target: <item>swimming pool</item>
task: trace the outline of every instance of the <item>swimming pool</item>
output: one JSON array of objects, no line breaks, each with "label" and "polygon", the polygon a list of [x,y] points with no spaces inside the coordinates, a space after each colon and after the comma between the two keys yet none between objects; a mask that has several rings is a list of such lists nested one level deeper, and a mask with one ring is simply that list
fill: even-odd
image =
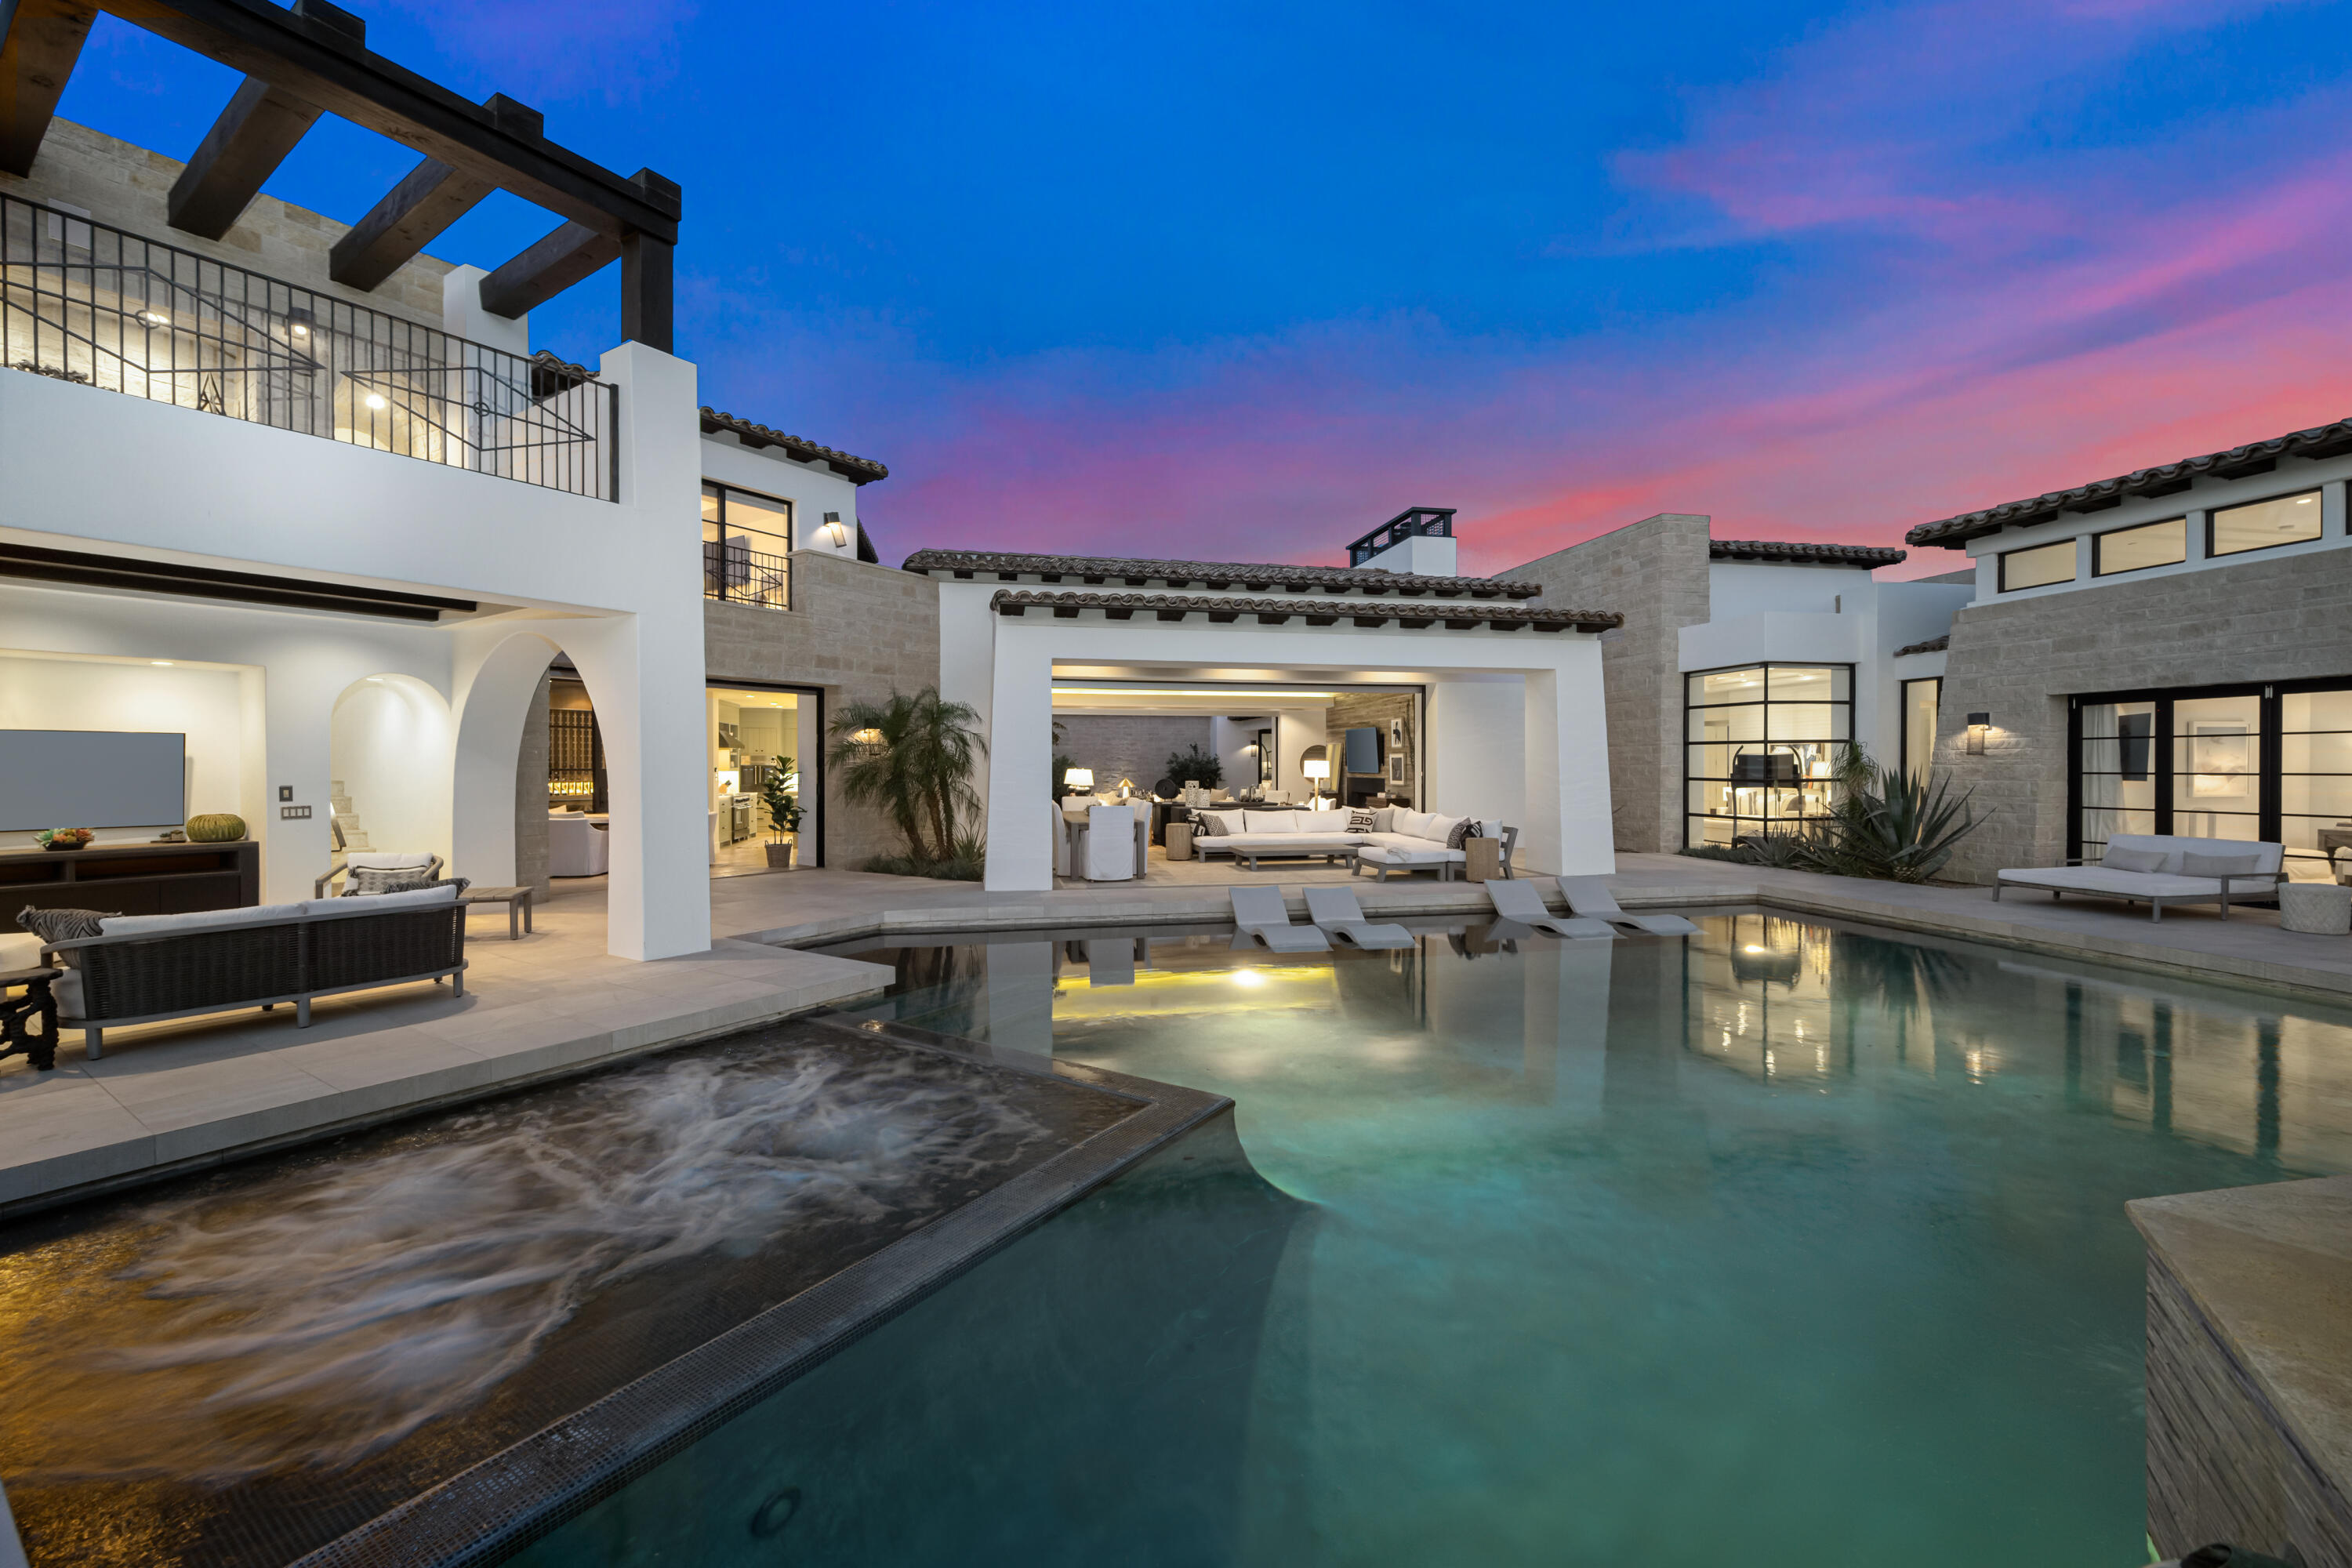
[{"label": "swimming pool", "polygon": [[2128,1198],[2352,1169],[2352,1011],[2054,959],[1753,914],[1706,917],[1700,937],[1577,944],[1436,930],[1412,952],[1300,959],[1231,951],[1224,934],[1135,931],[842,948],[897,966],[900,981],[875,1016],[1230,1095],[1255,1172],[1142,1172],[1112,1184],[524,1553],[530,1564],[777,1563],[1499,1564],[1624,1562],[1666,1568],[1972,1565],[1996,1560],[2121,1567],[2142,1562],[2142,1251],[2120,1208]]}]

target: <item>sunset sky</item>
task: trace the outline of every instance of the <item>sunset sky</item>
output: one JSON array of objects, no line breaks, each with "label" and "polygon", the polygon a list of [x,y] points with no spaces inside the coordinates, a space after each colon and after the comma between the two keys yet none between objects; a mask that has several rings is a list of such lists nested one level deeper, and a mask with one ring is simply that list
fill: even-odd
[{"label": "sunset sky", "polygon": [[[1662,510],[1710,513],[1717,537],[1893,542],[1917,522],[2352,414],[2352,2],[1872,5],[1091,6],[642,5],[642,0],[346,0],[380,51],[477,98],[502,90],[545,111],[551,137],[625,173],[647,164],[685,185],[677,351],[701,365],[704,402],[891,465],[860,506],[886,561],[935,545],[1317,563],[1408,504],[1458,507],[1465,570],[1496,570]],[[103,16],[60,112],[184,158],[236,84],[227,70]],[[415,160],[373,134],[326,120],[269,184],[270,193],[351,222]],[[616,332],[611,270],[534,314],[535,343],[592,360]],[[495,267],[554,222],[500,195],[431,247],[442,258]],[[1899,574],[1949,571],[1961,558],[1930,550]]]}]

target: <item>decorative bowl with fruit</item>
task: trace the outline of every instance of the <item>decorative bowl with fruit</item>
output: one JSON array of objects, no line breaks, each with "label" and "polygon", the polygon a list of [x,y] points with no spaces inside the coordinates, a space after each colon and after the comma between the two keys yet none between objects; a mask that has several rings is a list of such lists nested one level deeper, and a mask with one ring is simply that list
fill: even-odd
[{"label": "decorative bowl with fruit", "polygon": [[46,850],[65,851],[79,850],[86,847],[94,837],[92,830],[86,828],[66,828],[42,831],[37,834],[37,840]]}]

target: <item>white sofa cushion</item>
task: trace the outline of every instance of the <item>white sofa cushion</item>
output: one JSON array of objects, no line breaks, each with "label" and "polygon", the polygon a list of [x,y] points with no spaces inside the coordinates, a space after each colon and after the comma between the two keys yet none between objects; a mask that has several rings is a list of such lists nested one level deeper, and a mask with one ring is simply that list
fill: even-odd
[{"label": "white sofa cushion", "polygon": [[1301,831],[1300,813],[1286,811],[1253,811],[1244,812],[1245,820],[1244,830],[1254,834],[1292,834]]},{"label": "white sofa cushion", "polygon": [[1242,831],[1246,813],[1239,810],[1226,811],[1203,811],[1197,814],[1199,820],[1206,826],[1209,836],[1222,837]]},{"label": "white sofa cushion", "polygon": [[28,931],[0,931],[0,972],[39,967],[42,939]]},{"label": "white sofa cushion", "polygon": [[347,854],[345,863],[347,868],[424,868],[432,864],[435,856],[427,852],[357,851]]},{"label": "white sofa cushion", "polygon": [[2137,897],[2189,898],[2219,895],[2222,887],[2218,879],[2163,874],[2109,870],[2100,866],[2000,869],[1997,878],[2004,884]]},{"label": "white sofa cushion", "polygon": [[458,891],[453,885],[389,894],[369,895],[306,901],[298,907],[300,913],[353,916],[380,913],[407,908],[455,902]]},{"label": "white sofa cushion", "polygon": [[1384,864],[1417,864],[1467,863],[1465,851],[1445,849],[1441,844],[1416,838],[1401,843],[1365,845],[1360,851],[1360,858]]},{"label": "white sofa cushion", "polygon": [[1275,833],[1244,833],[1223,837],[1213,841],[1220,847],[1229,847],[1238,852],[1286,852],[1307,853],[1351,849],[1364,844],[1364,836],[1318,832],[1278,832]]},{"label": "white sofa cushion", "polygon": [[101,934],[108,937],[136,935],[163,935],[221,926],[246,925],[297,919],[309,905],[287,904],[165,915],[125,916],[106,920],[101,926]]},{"label": "white sofa cushion", "polygon": [[2167,857],[2160,871],[2170,875],[2183,872],[2185,854],[2237,856],[2251,855],[2256,857],[2255,874],[2278,871],[2283,867],[2284,846],[2273,842],[2177,836],[2116,834],[2110,838],[2106,848],[2160,852]]}]

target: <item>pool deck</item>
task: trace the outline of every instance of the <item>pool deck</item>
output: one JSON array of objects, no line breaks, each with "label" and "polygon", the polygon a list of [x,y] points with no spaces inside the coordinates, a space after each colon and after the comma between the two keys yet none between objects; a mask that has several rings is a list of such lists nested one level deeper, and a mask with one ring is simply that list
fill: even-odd
[{"label": "pool deck", "polygon": [[[884,968],[796,949],[878,934],[1197,923],[1228,919],[1231,885],[1280,886],[1302,920],[1304,883],[1350,883],[1372,919],[1480,917],[1490,910],[1482,884],[1417,879],[1380,883],[1332,866],[1269,862],[1257,873],[1223,863],[1155,861],[1142,882],[994,895],[973,884],[821,870],[728,876],[711,881],[713,950],[645,964],[605,955],[603,885],[567,881],[539,910],[536,935],[509,943],[502,912],[487,911],[474,921],[466,997],[427,984],[321,1000],[305,1031],[283,1010],[111,1030],[105,1060],[87,1062],[76,1034],[66,1033],[55,1072],[37,1074],[21,1057],[0,1062],[0,1215],[263,1150],[872,994],[889,979]],[[2352,940],[2281,931],[2273,910],[2239,910],[2225,923],[2206,909],[2173,909],[2160,923],[2115,906],[2014,895],[1996,904],[1986,889],[1897,886],[1657,855],[1622,854],[1611,885],[1627,909],[1762,907],[2113,963],[2161,974],[2275,988],[2313,999],[2352,1000]]]}]

